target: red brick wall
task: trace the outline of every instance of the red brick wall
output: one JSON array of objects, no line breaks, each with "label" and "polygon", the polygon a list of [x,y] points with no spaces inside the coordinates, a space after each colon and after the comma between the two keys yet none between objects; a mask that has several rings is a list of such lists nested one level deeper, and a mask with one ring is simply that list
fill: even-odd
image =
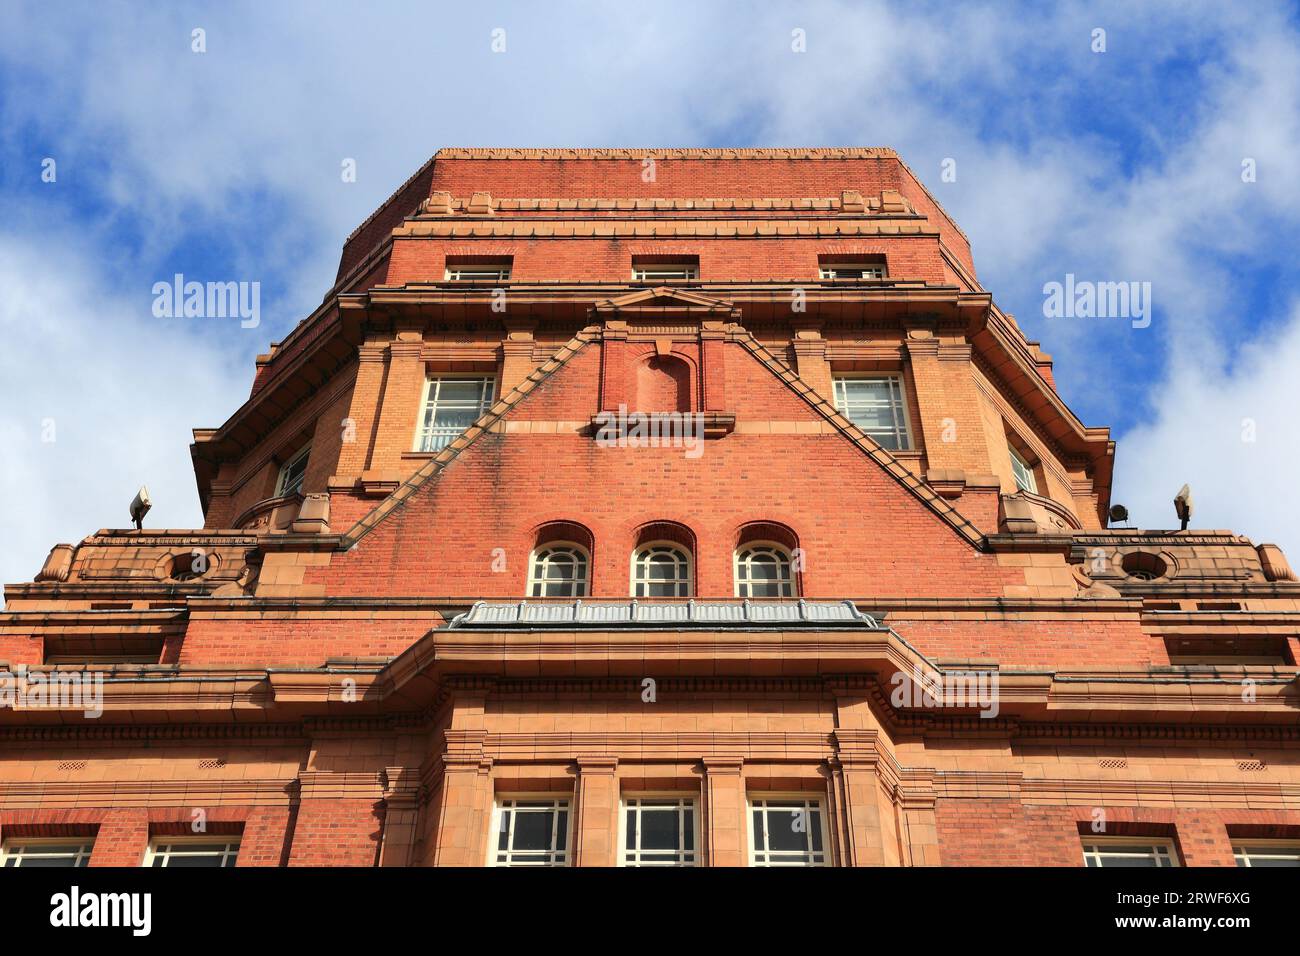
[{"label": "red brick wall", "polygon": [[948,866],[978,865],[1083,866],[1082,843],[1089,835],[1173,837],[1183,866],[1234,866],[1229,825],[1300,825],[1300,811],[1278,811],[1105,807],[1105,830],[1097,834],[1092,828],[1095,806],[1025,806],[1012,799],[939,799],[935,808],[942,863]]},{"label": "red brick wall", "polygon": [[[546,520],[573,520],[588,527],[595,539],[592,588],[594,596],[627,597],[629,557],[638,527],[651,521],[672,520],[687,525],[697,537],[697,593],[708,598],[733,595],[732,551],[739,528],[750,521],[775,521],[792,527],[806,553],[803,592],[808,596],[1002,594],[1004,584],[1024,577],[1020,571],[999,567],[994,557],[979,553],[843,436],[836,434],[735,434],[707,443],[700,458],[688,459],[681,448],[602,448],[592,438],[570,432],[550,435],[485,434],[348,554],[336,555],[328,568],[307,570],[307,584],[324,584],[329,594],[523,596],[533,529]],[[822,421],[802,400],[738,345],[725,350],[726,393],[741,421]],[[507,419],[585,420],[596,411],[599,349],[588,347],[531,395]],[[506,549],[507,570],[492,571],[495,548]]]},{"label": "red brick wall", "polygon": [[376,865],[382,830],[382,811],[373,800],[353,798],[312,798],[303,801],[298,810],[289,862],[290,866],[352,866],[369,867]]},{"label": "red brick wall", "polygon": [[[491,254],[512,255],[512,282],[571,281],[625,283],[631,280],[632,256],[663,249],[665,242],[671,242],[673,250],[698,255],[701,281],[755,281],[788,280],[817,283],[819,258],[832,244],[839,254],[884,254],[890,277],[943,283],[946,279],[938,244],[933,237],[892,237],[888,239],[830,240],[826,238],[684,238],[677,240],[639,240],[632,242],[615,239],[522,239],[515,241],[499,237],[482,241],[491,245]],[[386,284],[395,285],[418,281],[443,281],[446,256],[463,254],[474,245],[462,239],[395,239]]]},{"label": "red brick wall", "polygon": [[276,619],[240,620],[203,618],[191,621],[180,647],[178,663],[219,667],[321,666],[328,658],[394,656],[405,650],[428,631],[443,622],[435,613],[427,618],[418,620],[364,620]]}]

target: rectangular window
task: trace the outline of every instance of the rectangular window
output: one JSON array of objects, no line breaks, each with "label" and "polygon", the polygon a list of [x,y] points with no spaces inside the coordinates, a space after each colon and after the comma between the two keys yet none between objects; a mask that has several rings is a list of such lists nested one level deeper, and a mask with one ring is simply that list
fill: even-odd
[{"label": "rectangular window", "polygon": [[868,377],[843,377],[834,379],[834,397],[837,410],[865,432],[884,448],[891,450],[904,450],[912,447],[901,376],[887,375]]},{"label": "rectangular window", "polygon": [[220,868],[235,867],[240,843],[239,839],[210,838],[193,840],[183,838],[158,840],[150,845],[145,865],[155,867]]},{"label": "rectangular window", "polygon": [[750,861],[752,866],[828,866],[824,817],[820,799],[791,798],[787,799],[760,798],[750,800]]},{"label": "rectangular window", "polygon": [[634,281],[666,281],[697,280],[699,276],[698,257],[671,260],[633,259],[632,277]]},{"label": "rectangular window", "polygon": [[821,280],[848,280],[881,279],[885,278],[885,268],[883,263],[822,263],[819,267],[819,275]]},{"label": "rectangular window", "polygon": [[1242,841],[1233,842],[1234,857],[1238,867],[1300,867],[1300,841],[1295,840],[1285,841]]},{"label": "rectangular window", "polygon": [[491,407],[494,399],[494,380],[490,378],[432,378],[427,381],[423,409],[415,450],[423,452],[438,452],[447,446]]},{"label": "rectangular window", "polygon": [[446,266],[445,281],[471,283],[496,283],[509,281],[512,269],[512,259],[473,262],[448,260]]},{"label": "rectangular window", "polygon": [[628,866],[675,866],[684,867],[697,865],[697,836],[695,828],[695,802],[693,798],[629,798],[624,801],[623,826],[624,834],[623,865]]},{"label": "rectangular window", "polygon": [[497,803],[495,830],[497,837],[492,859],[495,866],[567,866],[569,803],[567,798],[554,799],[503,799]]},{"label": "rectangular window", "polygon": [[76,838],[65,839],[5,841],[0,856],[3,867],[88,867],[93,841]]},{"label": "rectangular window", "polygon": [[1178,859],[1171,840],[1118,837],[1114,838],[1097,838],[1083,842],[1083,853],[1085,865],[1089,867],[1106,867],[1155,868],[1178,866]]},{"label": "rectangular window", "polygon": [[1037,494],[1037,488],[1036,479],[1032,468],[1013,446],[1008,446],[1014,482],[1019,490],[1033,494]]},{"label": "rectangular window", "polygon": [[293,455],[280,469],[277,482],[276,497],[298,494],[301,490],[305,478],[305,474],[310,451],[310,444]]}]

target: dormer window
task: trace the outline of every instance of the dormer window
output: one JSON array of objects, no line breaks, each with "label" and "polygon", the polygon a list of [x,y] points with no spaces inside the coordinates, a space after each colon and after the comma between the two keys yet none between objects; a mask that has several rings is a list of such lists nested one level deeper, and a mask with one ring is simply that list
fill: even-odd
[{"label": "dormer window", "polygon": [[479,284],[508,282],[511,278],[512,264],[512,257],[502,257],[491,259],[464,259],[448,258],[446,264],[445,281]]},{"label": "dormer window", "polygon": [[1019,490],[1033,494],[1038,494],[1036,478],[1032,467],[1013,445],[1008,447],[1011,464],[1013,480]]},{"label": "dormer window", "polygon": [[651,257],[633,257],[632,281],[658,282],[699,280],[699,264],[697,256],[667,258]]},{"label": "dormer window", "polygon": [[277,497],[300,494],[304,481],[306,469],[310,451],[310,445],[306,445],[283,464],[279,471],[275,495]]},{"label": "dormer window", "polygon": [[836,261],[823,259],[819,263],[819,276],[821,280],[863,280],[882,279],[886,277],[885,265],[883,260],[866,261]]}]

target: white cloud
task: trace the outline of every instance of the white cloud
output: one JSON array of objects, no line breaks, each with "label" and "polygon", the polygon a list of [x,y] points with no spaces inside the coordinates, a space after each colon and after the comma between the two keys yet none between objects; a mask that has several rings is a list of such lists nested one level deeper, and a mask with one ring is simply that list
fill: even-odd
[{"label": "white cloud", "polygon": [[[109,278],[98,266],[95,251],[71,235],[0,234],[0,325],[0,377],[6,396],[0,407],[0,502],[0,533],[7,544],[0,556],[0,581],[31,581],[53,543],[75,542],[101,528],[129,526],[128,505],[140,485],[148,484],[156,503],[146,522],[149,527],[195,527],[203,524],[188,449],[195,423],[223,421],[249,385],[248,369],[227,364],[196,330],[177,324],[223,320],[159,320],[152,317],[147,289],[135,300],[109,292]],[[58,248],[57,257],[43,250]]]},{"label": "white cloud", "polygon": [[1290,500],[1291,487],[1300,468],[1300,444],[1296,420],[1296,377],[1300,364],[1300,307],[1294,307],[1286,326],[1268,339],[1245,346],[1232,367],[1206,366],[1195,359],[1177,364],[1169,380],[1153,391],[1154,420],[1131,431],[1120,445],[1117,460],[1116,500],[1128,506],[1135,527],[1177,528],[1172,501],[1184,482],[1191,485],[1194,501],[1193,528],[1225,528],[1250,537],[1256,543],[1278,543],[1293,561],[1300,561],[1300,512]]}]

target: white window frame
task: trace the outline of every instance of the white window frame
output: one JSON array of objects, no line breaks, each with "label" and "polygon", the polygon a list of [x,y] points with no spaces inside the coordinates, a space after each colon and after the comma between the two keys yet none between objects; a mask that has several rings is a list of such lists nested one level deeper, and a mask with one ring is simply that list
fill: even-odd
[{"label": "white window frame", "polygon": [[[487,412],[496,401],[496,375],[486,374],[434,374],[426,377],[416,423],[413,452],[436,454],[454,441],[470,426],[453,431],[449,426],[426,425],[431,402],[436,400],[435,393],[441,391],[441,383],[474,381],[481,383],[479,400],[473,405],[467,402],[440,402],[442,407],[460,409],[477,408],[476,420]],[[436,422],[437,406],[435,406],[432,420]],[[438,439],[445,439],[439,444]]]},{"label": "white window frame", "polygon": [[[626,867],[696,867],[701,865],[701,838],[699,797],[694,794],[668,793],[637,793],[625,795],[620,802],[618,837],[618,865]],[[677,851],[644,850],[639,847],[639,819],[646,803],[655,804],[674,803],[678,822],[679,846]],[[629,850],[627,846],[629,811],[634,811],[638,821],[637,847]],[[691,810],[691,824],[690,829],[692,849],[684,848],[686,830],[683,819],[685,809]],[[676,861],[643,860],[639,858],[646,853],[657,855],[676,854]],[[663,810],[662,806],[650,808]]]},{"label": "white window frame", "polygon": [[1231,841],[1235,862],[1238,867],[1252,868],[1256,866],[1254,860],[1285,860],[1284,866],[1300,866],[1300,839],[1235,839]]},{"label": "white window frame", "polygon": [[697,260],[689,262],[645,262],[638,264],[634,261],[632,267],[632,281],[654,282],[659,281],[695,281],[699,279],[699,264]]},{"label": "white window frame", "polygon": [[[630,577],[630,596],[637,599],[651,598],[650,593],[638,594],[638,588],[643,586],[648,593],[651,584],[673,583],[675,594],[661,596],[667,598],[690,598],[694,596],[693,585],[693,555],[689,549],[676,542],[664,540],[648,542],[639,546],[632,551]],[[679,568],[684,565],[684,570],[669,581],[652,579],[648,577],[642,578],[640,572],[641,557],[651,551],[670,549],[678,553],[683,560]]]},{"label": "white window frame", "polygon": [[[833,376],[833,396],[836,410],[888,451],[909,451],[914,449],[906,386],[902,373],[881,373],[877,374],[846,374]],[[885,432],[873,426],[865,426],[854,420],[851,413],[848,382],[865,381],[884,381],[889,383],[890,405],[893,421],[893,428]],[[897,447],[891,448],[882,442],[880,438],[891,433]]]},{"label": "white window frame", "polygon": [[[587,597],[590,590],[591,568],[591,560],[589,551],[581,545],[571,541],[558,540],[549,542],[534,549],[529,560],[528,597],[533,598],[555,597],[575,599]],[[548,584],[557,583],[557,579],[547,578],[545,572],[550,565],[553,552],[569,552],[580,558],[581,576],[571,580],[574,585],[572,594],[550,595],[544,593]],[[547,562],[544,566],[539,566],[539,561]]]},{"label": "white window frame", "polygon": [[1013,444],[1008,443],[1008,449],[1012,472],[1012,478],[1018,490],[1027,492],[1031,494],[1038,494],[1037,480],[1032,467],[1029,463]]},{"label": "white window frame", "polygon": [[503,258],[499,262],[450,264],[445,264],[444,281],[470,283],[500,283],[510,281],[513,264],[512,260]]},{"label": "white window frame", "polygon": [[[232,867],[236,865],[242,838],[237,836],[208,835],[210,836],[156,837],[150,840],[143,865],[147,867],[159,866],[167,868],[172,858],[200,856],[219,859],[221,868]],[[218,852],[199,852],[185,847],[222,846]],[[160,858],[162,863],[155,863]]]},{"label": "white window frame", "polygon": [[0,850],[0,868],[21,867],[25,860],[56,858],[51,851],[55,848],[75,848],[75,852],[57,854],[57,858],[70,860],[66,865],[71,868],[88,866],[92,852],[94,840],[89,837],[43,837],[31,839],[17,838],[5,840]]},{"label": "white window frame", "polygon": [[[558,867],[570,866],[573,850],[575,825],[572,796],[566,795],[553,797],[546,794],[526,794],[498,795],[493,805],[492,826],[488,842],[488,867],[512,867],[525,866]],[[546,851],[519,851],[512,848],[514,827],[520,804],[537,805],[543,804],[550,805],[554,813],[564,812],[564,850],[555,849],[560,831],[557,818],[552,821],[552,834],[551,849]],[[511,810],[510,823],[510,834],[505,851],[498,848],[504,810]],[[498,861],[498,856],[503,854],[510,857],[516,854],[536,855],[538,862],[532,862],[528,857]]]},{"label": "white window frame", "polygon": [[[794,559],[791,550],[778,542],[770,541],[752,541],[741,545],[733,554],[734,597],[758,600],[769,599],[794,598],[799,596],[798,575],[794,568]],[[763,584],[774,583],[780,593],[776,595],[754,595],[753,590],[754,581],[748,571],[753,565],[752,559],[743,560],[754,552],[764,552],[773,553],[784,566],[785,576]],[[741,574],[742,566],[746,567],[747,572],[743,580]]]},{"label": "white window frame", "polygon": [[[819,264],[819,278],[824,281],[839,280],[853,280],[858,281],[876,279],[883,279],[887,277],[886,267],[884,263],[865,262],[861,263],[841,262],[829,262]],[[846,275],[841,273],[859,273],[856,275]],[[872,275],[867,275],[862,273],[877,273]]]},{"label": "white window frame", "polygon": [[[749,794],[746,803],[746,825],[748,833],[748,862],[750,867],[783,867],[800,866],[823,867],[834,865],[829,838],[826,800],[820,796],[810,796],[806,793],[782,794]],[[820,851],[812,849],[811,827],[807,830],[806,849],[802,851],[774,851],[758,847],[754,823],[755,809],[763,809],[765,835],[770,832],[766,810],[770,804],[801,804],[805,812],[811,815],[812,810],[816,808],[822,847]],[[790,810],[789,806],[780,806],[773,809]]]},{"label": "white window frame", "polygon": [[[1082,842],[1084,866],[1104,868],[1104,858],[1108,856],[1132,859],[1152,859],[1158,868],[1180,867],[1181,863],[1172,839],[1166,838],[1112,836],[1108,837],[1083,837]],[[1138,848],[1147,848],[1147,853],[1121,852],[1119,848],[1127,850]],[[1107,847],[1115,848],[1107,851]]]},{"label": "white window frame", "polygon": [[[306,477],[307,462],[311,449],[311,443],[309,442],[288,458],[278,471],[275,497],[300,493]],[[290,471],[299,464],[303,465],[301,475],[296,484],[290,491],[287,487]]]}]

